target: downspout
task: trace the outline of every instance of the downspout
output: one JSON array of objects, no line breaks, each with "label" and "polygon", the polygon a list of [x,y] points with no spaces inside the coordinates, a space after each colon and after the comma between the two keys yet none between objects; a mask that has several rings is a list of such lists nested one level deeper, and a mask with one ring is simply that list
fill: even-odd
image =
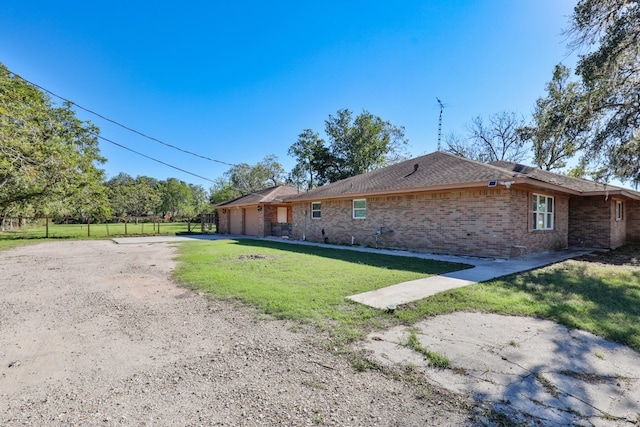
[{"label": "downspout", "polygon": [[303,230],[302,240],[305,241],[306,241],[306,228],[308,211],[306,209],[304,212]]}]

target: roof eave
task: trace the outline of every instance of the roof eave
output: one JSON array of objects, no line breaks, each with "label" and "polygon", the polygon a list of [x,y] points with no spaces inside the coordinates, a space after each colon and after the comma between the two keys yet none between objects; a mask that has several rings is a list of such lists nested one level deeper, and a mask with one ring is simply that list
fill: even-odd
[{"label": "roof eave", "polygon": [[[441,191],[458,190],[468,188],[493,188],[488,186],[488,180],[478,181],[462,183],[447,184],[406,188],[389,190],[381,190],[364,192],[342,193],[344,194],[315,196],[314,195],[298,197],[294,199],[288,199],[287,201],[293,203],[312,200],[317,201],[335,199],[359,198],[370,197],[416,193],[433,192]],[[525,178],[514,178],[510,180],[513,184],[523,183]],[[499,187],[504,185],[503,181],[496,180]]]},{"label": "roof eave", "polygon": [[640,200],[640,194],[628,190],[616,188],[611,190],[590,191],[581,193],[584,196],[606,196],[604,197],[613,196],[619,196],[635,200]]}]

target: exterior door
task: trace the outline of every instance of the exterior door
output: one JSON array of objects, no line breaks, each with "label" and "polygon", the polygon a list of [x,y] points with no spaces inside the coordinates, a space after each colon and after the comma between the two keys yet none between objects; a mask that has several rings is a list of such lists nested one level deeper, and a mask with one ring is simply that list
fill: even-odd
[{"label": "exterior door", "polygon": [[245,234],[252,236],[258,236],[262,235],[260,226],[261,212],[257,211],[257,206],[252,206],[244,209],[245,213]]},{"label": "exterior door", "polygon": [[233,208],[229,210],[229,222],[230,226],[229,233],[232,234],[242,234],[242,225],[243,209],[237,209]]},{"label": "exterior door", "polygon": [[278,207],[277,210],[277,222],[280,223],[287,223],[287,207]]}]

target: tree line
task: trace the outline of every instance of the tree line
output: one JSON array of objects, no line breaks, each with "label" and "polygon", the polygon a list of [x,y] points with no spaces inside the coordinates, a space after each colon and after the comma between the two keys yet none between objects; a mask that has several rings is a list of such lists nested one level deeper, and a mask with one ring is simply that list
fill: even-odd
[{"label": "tree line", "polygon": [[[273,154],[254,164],[241,163],[233,166],[207,190],[172,178],[162,181],[147,177],[132,177],[123,173],[107,181],[99,166],[105,162],[98,149],[98,130],[93,124],[79,120],[69,104],[54,105],[46,94],[11,73],[0,63],[0,216],[63,216],[105,218],[113,216],[138,216],[145,213],[192,216],[205,210],[206,206],[262,190],[267,187],[285,183],[304,190],[386,166],[408,157],[405,129],[364,110],[356,115],[348,109],[341,109],[326,118],[323,135],[312,129],[303,129],[287,152],[296,162],[288,173]],[[483,162],[495,160],[528,161],[543,169],[604,181],[614,178],[637,185],[640,181],[640,30],[640,3],[630,0],[578,0],[567,31],[570,49],[583,49],[575,71],[560,63],[554,67],[544,95],[535,101],[529,123],[516,113],[504,112],[472,119],[463,134],[449,134],[445,139],[447,151]]]},{"label": "tree line", "polygon": [[58,106],[42,91],[9,72],[5,66],[0,63],[0,218],[22,217],[93,218],[101,221],[116,217],[149,215],[178,216],[189,219],[206,210],[209,204],[208,192],[200,186],[189,184],[174,178],[163,180],[147,177],[132,177],[124,173],[108,180],[99,166],[106,161],[99,153],[98,138],[99,130],[95,125],[78,119],[69,103]]}]

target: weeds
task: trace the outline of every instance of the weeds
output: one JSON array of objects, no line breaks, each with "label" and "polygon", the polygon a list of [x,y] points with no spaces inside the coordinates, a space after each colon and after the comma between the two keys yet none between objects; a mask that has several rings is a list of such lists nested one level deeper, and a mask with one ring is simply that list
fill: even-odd
[{"label": "weeds", "polygon": [[445,356],[430,350],[421,345],[417,337],[415,330],[411,330],[405,346],[414,350],[420,353],[427,358],[429,366],[436,368],[445,369],[449,368],[450,364],[449,359]]}]

